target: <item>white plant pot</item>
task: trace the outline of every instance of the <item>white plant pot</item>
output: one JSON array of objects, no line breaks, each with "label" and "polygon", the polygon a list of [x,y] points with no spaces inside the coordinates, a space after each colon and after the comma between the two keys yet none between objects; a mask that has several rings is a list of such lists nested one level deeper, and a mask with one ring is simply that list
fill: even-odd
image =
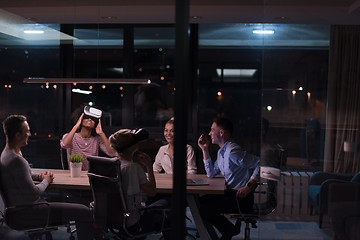
[{"label": "white plant pot", "polygon": [[81,175],[82,162],[76,163],[70,162],[70,169],[71,177],[80,177]]}]

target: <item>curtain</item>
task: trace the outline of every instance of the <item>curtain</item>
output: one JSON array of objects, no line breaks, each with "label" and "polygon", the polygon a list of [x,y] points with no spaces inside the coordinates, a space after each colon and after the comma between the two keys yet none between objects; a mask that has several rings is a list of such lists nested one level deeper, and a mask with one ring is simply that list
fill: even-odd
[{"label": "curtain", "polygon": [[[327,105],[326,132],[325,146],[324,171],[348,174],[353,174],[358,171],[359,159],[359,149],[358,145],[359,141],[360,99],[359,95],[360,85],[360,26],[349,26],[336,25],[331,26],[330,41],[329,64],[328,101]],[[344,142],[348,142],[355,147],[349,151],[344,152]]]}]

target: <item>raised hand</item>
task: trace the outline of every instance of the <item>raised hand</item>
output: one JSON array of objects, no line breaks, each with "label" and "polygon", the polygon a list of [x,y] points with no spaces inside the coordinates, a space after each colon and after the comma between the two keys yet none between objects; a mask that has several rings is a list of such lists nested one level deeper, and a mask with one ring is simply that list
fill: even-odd
[{"label": "raised hand", "polygon": [[84,114],[83,112],[77,121],[74,127],[75,127],[76,131],[77,130],[79,129],[83,119]]},{"label": "raised hand", "polygon": [[206,134],[201,134],[201,135],[198,140],[198,145],[202,150],[207,149],[210,143],[209,139],[204,135]]},{"label": "raised hand", "polygon": [[95,130],[97,131],[95,132],[99,135],[101,135],[103,132],[101,124],[101,120],[99,118],[99,122]]}]

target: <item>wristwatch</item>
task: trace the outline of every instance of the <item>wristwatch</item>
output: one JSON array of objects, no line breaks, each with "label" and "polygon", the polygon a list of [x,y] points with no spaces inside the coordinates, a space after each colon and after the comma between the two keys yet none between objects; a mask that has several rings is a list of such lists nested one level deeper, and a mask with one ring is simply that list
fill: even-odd
[{"label": "wristwatch", "polygon": [[251,188],[253,185],[253,183],[252,182],[248,182],[246,186]]}]

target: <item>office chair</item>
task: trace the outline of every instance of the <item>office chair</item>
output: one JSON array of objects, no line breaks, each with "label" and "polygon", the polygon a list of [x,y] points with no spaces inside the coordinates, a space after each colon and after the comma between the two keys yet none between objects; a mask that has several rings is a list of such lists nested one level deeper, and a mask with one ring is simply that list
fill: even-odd
[{"label": "office chair", "polygon": [[67,150],[61,147],[60,148],[60,155],[61,165],[63,170],[68,170],[69,168],[67,158]]},{"label": "office chair", "polygon": [[[22,231],[29,236],[30,240],[42,240],[42,236],[45,236],[46,240],[52,240],[51,231],[58,230],[57,226],[50,226],[49,223],[50,215],[50,211],[49,204],[46,202],[37,203],[20,205],[14,206],[9,206],[8,199],[3,190],[2,183],[0,183],[0,196],[4,202],[5,208],[4,212],[0,211],[0,214],[2,218],[1,221],[6,223],[8,227],[14,230]],[[32,209],[37,206],[45,206],[46,216],[45,218],[40,216],[34,216]],[[26,216],[31,216],[31,218],[27,220]]]},{"label": "office chair", "polygon": [[[239,213],[233,213],[229,214],[230,218],[236,219],[235,228],[241,228],[241,222],[244,222],[245,224],[244,240],[250,240],[250,224],[252,228],[257,228],[257,220],[262,216],[268,215],[275,211],[277,205],[276,192],[276,182],[271,180],[267,181],[263,181],[258,183],[258,190],[255,191],[256,194],[259,194],[259,198],[263,198],[267,200],[257,203],[255,203],[251,211],[247,213],[242,213],[238,204],[238,209]],[[262,194],[265,197],[261,197]]]},{"label": "office chair", "polygon": [[239,233],[240,231],[241,223],[244,222],[245,224],[244,240],[250,240],[250,224],[252,228],[257,228],[257,220],[261,217],[270,214],[274,212],[277,206],[277,183],[280,179],[282,173],[280,169],[286,162],[285,157],[286,159],[285,150],[279,145],[277,145],[276,148],[269,148],[264,151],[261,156],[260,171],[260,182],[256,184],[259,185],[258,186],[254,193],[257,194],[259,201],[253,205],[253,208],[247,213],[241,213],[240,206],[238,205],[238,213],[233,213],[229,214],[231,218],[236,219],[235,227],[239,229]]},{"label": "office chair", "polygon": [[[122,187],[120,160],[116,158],[110,158],[95,156],[88,156],[89,166],[88,176],[94,200],[93,208],[94,216],[96,223],[109,229],[114,234],[116,239],[133,239],[142,238],[150,234],[161,232],[164,228],[164,224],[160,229],[149,232],[142,232],[135,234],[130,233],[126,227],[128,218],[132,213],[128,211]],[[167,209],[156,207],[164,210],[163,213],[165,217]],[[144,210],[154,207],[145,207]]]}]

